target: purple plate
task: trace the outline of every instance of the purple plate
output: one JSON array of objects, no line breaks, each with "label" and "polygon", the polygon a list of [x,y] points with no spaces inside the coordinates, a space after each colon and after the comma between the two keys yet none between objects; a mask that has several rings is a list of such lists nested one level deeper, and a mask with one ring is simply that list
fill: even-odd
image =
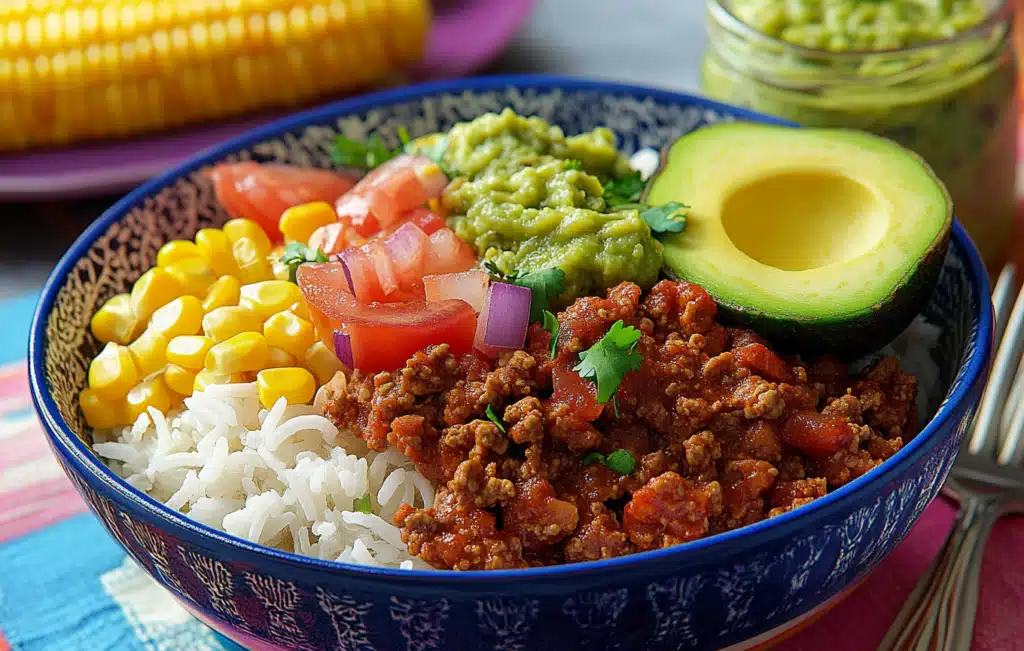
[{"label": "purple plate", "polygon": [[[23,201],[77,198],[122,192],[163,170],[174,166],[192,154],[291,112],[277,110],[213,125],[183,129],[159,135],[55,149],[42,150],[0,157],[0,201]],[[434,0],[435,18],[425,57],[410,75],[414,82],[464,76],[485,66],[497,56],[529,14],[533,0]]]}]

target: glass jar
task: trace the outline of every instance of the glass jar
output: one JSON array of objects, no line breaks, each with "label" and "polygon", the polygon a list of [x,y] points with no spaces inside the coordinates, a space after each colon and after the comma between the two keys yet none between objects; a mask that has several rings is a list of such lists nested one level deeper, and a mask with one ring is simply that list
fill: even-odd
[{"label": "glass jar", "polygon": [[755,30],[730,13],[727,0],[706,0],[708,19],[708,45],[702,65],[701,87],[712,98],[811,126],[852,128],[872,132],[898,142],[922,155],[944,182],[953,198],[955,212],[976,243],[990,269],[998,268],[1006,257],[1014,220],[1018,111],[1016,87],[1016,66],[1011,45],[1013,9],[1007,0],[996,1],[985,23],[943,40],[894,50],[833,52],[797,46]]}]

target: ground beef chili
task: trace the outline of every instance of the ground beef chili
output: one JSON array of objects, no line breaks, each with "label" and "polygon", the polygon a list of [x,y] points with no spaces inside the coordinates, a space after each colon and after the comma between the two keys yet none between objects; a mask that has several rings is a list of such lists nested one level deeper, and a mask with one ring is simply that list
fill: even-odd
[{"label": "ground beef chili", "polygon": [[[882,359],[860,376],[849,376],[845,366],[827,357],[808,365],[773,352],[755,332],[726,328],[716,322],[716,304],[701,287],[683,282],[661,281],[641,301],[641,289],[628,281],[610,290],[607,298],[581,297],[561,314],[557,357],[550,359],[550,334],[536,323],[531,326],[525,350],[502,354],[495,363],[471,355],[453,356],[444,344],[420,351],[400,370],[366,377],[355,371],[346,383],[333,384],[324,410],[339,427],[356,427],[372,449],[396,448],[408,456],[425,476],[441,485],[433,509],[400,508],[394,517],[411,552],[437,568],[465,570],[526,567],[606,558],[683,543],[762,520],[805,504],[864,474],[895,453],[914,432],[916,383],[892,358]],[[620,319],[644,333],[636,348],[645,358],[640,369],[626,374],[617,393],[618,415],[610,404],[597,404],[594,384],[573,371],[581,352],[594,344]],[[621,475],[600,463],[583,463],[590,452],[610,453],[628,449],[636,463],[631,474]],[[488,405],[504,421],[500,427],[485,416]]]}]

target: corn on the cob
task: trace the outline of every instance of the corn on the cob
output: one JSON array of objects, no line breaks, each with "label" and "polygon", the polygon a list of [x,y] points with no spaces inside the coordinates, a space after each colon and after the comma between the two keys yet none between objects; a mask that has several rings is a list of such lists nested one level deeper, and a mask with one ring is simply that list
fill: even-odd
[{"label": "corn on the cob", "polygon": [[0,125],[0,151],[133,134],[235,115],[255,109],[296,105],[332,93],[360,88],[385,79],[416,60],[423,52],[430,20],[429,0],[7,0],[0,4]]}]

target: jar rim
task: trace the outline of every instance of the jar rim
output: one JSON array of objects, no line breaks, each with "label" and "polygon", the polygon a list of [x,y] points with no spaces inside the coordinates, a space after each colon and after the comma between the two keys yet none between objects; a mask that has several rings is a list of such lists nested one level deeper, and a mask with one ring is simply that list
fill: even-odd
[{"label": "jar rim", "polygon": [[999,6],[989,13],[985,20],[967,30],[959,32],[952,36],[903,47],[878,50],[853,50],[835,51],[799,45],[765,33],[753,27],[736,16],[726,5],[725,0],[706,0],[706,7],[709,14],[719,25],[748,39],[756,39],[775,47],[788,49],[802,56],[810,58],[857,59],[869,56],[914,54],[952,45],[981,36],[1001,25],[1008,25],[1014,20],[1014,6],[1012,0],[998,0]]}]

